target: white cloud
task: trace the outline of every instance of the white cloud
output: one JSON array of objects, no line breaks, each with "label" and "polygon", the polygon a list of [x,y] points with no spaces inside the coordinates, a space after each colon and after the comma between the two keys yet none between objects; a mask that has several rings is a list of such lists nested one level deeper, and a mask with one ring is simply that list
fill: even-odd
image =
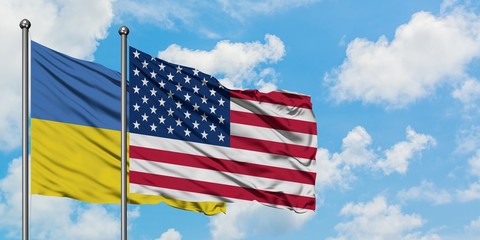
[{"label": "white cloud", "polygon": [[22,189],[21,180],[21,158],[17,158],[10,163],[6,177],[0,180],[0,216],[2,216],[0,219],[0,227],[4,228],[21,227],[21,220],[22,196],[21,187]]},{"label": "white cloud", "polygon": [[337,157],[331,157],[328,150],[323,148],[318,148],[316,158],[317,166],[316,187],[321,190],[328,187],[337,186],[344,189],[348,188],[350,183],[356,179],[352,172],[350,166],[346,165],[341,158]]},{"label": "white cloud", "polygon": [[470,168],[469,168],[471,173],[475,176],[479,177],[480,179],[480,150],[477,150],[476,154],[473,156],[468,160]]},{"label": "white cloud", "polygon": [[347,217],[351,217],[351,220],[337,224],[334,229],[338,232],[337,237],[329,239],[367,239],[371,240],[382,239],[423,239],[420,233],[412,231],[424,225],[425,221],[422,217],[417,214],[403,214],[400,205],[389,205],[383,196],[377,196],[372,201],[365,203],[348,203],[340,210],[340,215]]},{"label": "white cloud", "polygon": [[370,149],[368,149],[372,142],[371,136],[367,132],[363,127],[357,126],[347,134],[347,135],[342,141],[342,151],[339,156],[346,164],[353,167],[365,165],[370,165],[374,161],[375,157],[375,153]]},{"label": "white cloud", "polygon": [[466,232],[471,232],[469,233],[475,232],[480,234],[480,217],[478,218],[473,220],[466,226],[465,227]]},{"label": "white cloud", "polygon": [[402,239],[405,240],[438,240],[445,239],[439,235],[435,233],[429,233],[423,234],[419,232],[415,232],[417,233],[412,233],[407,235]]},{"label": "white cloud", "polygon": [[91,59],[100,39],[104,39],[113,17],[112,6],[113,0],[90,0],[84,1],[66,0],[62,1],[52,0],[1,0],[0,5],[0,29],[2,29],[2,43],[0,47],[0,56],[9,56],[2,58],[0,84],[0,101],[7,104],[0,104],[0,150],[10,150],[20,145],[21,129],[20,121],[21,113],[21,30],[18,23],[24,18],[28,18],[32,24],[30,31],[32,39],[55,49],[76,57]]},{"label": "white cloud", "polygon": [[374,42],[361,38],[356,38],[348,45],[347,56],[342,65],[330,73],[326,75],[325,80],[331,84],[331,94],[337,101],[360,100],[366,103],[380,104],[389,107],[403,107],[427,96],[433,94],[438,86],[449,81],[463,80],[467,74],[465,69],[473,59],[480,57],[480,17],[475,14],[459,9],[454,9],[439,16],[435,16],[427,12],[419,12],[414,14],[408,23],[402,25],[397,28],[393,40],[389,41],[384,35]]},{"label": "white cloud", "polygon": [[384,158],[379,151],[375,151],[372,147],[372,138],[363,127],[357,126],[348,133],[346,137],[342,140],[342,152],[330,154],[328,150],[320,147],[317,152],[317,166],[318,170],[317,179],[317,186],[321,189],[332,186],[337,185],[343,188],[348,188],[349,183],[356,179],[353,170],[359,168],[363,168],[373,170],[382,170],[384,174],[388,175],[394,172],[404,174],[407,172],[410,161],[416,156],[429,147],[435,145],[435,140],[432,136],[423,134],[418,134],[409,126],[406,130],[406,134],[407,140],[399,142],[383,152]]},{"label": "white cloud", "polygon": [[434,184],[428,181],[422,181],[419,186],[412,187],[408,189],[403,189],[397,193],[397,198],[402,201],[417,200],[422,200],[426,201],[431,202],[435,205],[438,205],[450,203],[452,199],[451,195],[445,190],[436,190]]},{"label": "white cloud", "polygon": [[181,233],[177,231],[173,228],[170,228],[165,232],[161,234],[160,238],[155,239],[158,240],[181,240],[182,238],[182,237]]},{"label": "white cloud", "polygon": [[132,16],[142,22],[154,23],[164,28],[170,29],[175,28],[178,22],[185,23],[189,23],[193,21],[193,19],[197,17],[194,10],[195,5],[199,5],[198,1],[185,1],[179,2],[175,1],[159,0],[151,1],[153,0],[118,0],[115,4],[115,10],[119,15],[126,16]]},{"label": "white cloud", "polygon": [[135,206],[132,210],[127,211],[127,217],[130,219],[135,219],[140,217],[140,208],[139,206]]},{"label": "white cloud", "polygon": [[[119,237],[119,219],[103,207],[96,205],[91,205],[83,207],[69,199],[55,198],[35,196],[32,200],[33,203],[32,216],[44,214],[33,219],[33,227],[32,231],[33,235],[43,239],[83,239],[88,240],[99,239],[115,239]],[[36,211],[35,206],[42,204],[42,211]],[[59,205],[64,209],[58,210]],[[38,199],[44,199],[43,201]]]},{"label": "white cloud", "polygon": [[356,179],[352,172],[353,169],[359,167],[366,167],[371,166],[376,156],[376,154],[369,148],[372,141],[371,137],[363,127],[357,126],[348,133],[346,137],[342,141],[342,152],[338,153],[334,153],[330,156],[329,151],[320,147],[317,152],[317,175],[316,184],[318,188],[322,189],[329,186],[337,185],[343,188],[348,188],[349,183]]},{"label": "white cloud", "polygon": [[448,11],[455,8],[457,6],[458,0],[443,0],[443,1],[440,7],[440,11],[443,13],[447,12]]},{"label": "white cloud", "polygon": [[[461,190],[457,190],[457,196],[458,200],[462,202],[466,202],[480,200],[480,150],[477,150],[473,156],[468,159],[468,172],[474,176],[477,177],[477,182],[475,182],[471,183],[469,187],[466,189]],[[471,141],[466,141],[469,142]]]},{"label": "white cloud", "polygon": [[468,128],[459,130],[456,135],[456,137],[455,141],[457,146],[456,147],[455,152],[457,153],[461,153],[466,154],[474,152],[478,149],[480,148],[480,126],[476,125],[473,125]]},{"label": "white cloud", "polygon": [[387,150],[385,154],[387,158],[379,160],[376,164],[376,167],[383,170],[386,175],[390,174],[395,171],[402,174],[405,174],[408,168],[409,162],[414,156],[418,154],[422,151],[431,146],[436,146],[436,141],[432,136],[421,134],[416,133],[411,127],[407,127],[406,133],[407,137],[407,141],[403,141],[394,145],[393,147]]},{"label": "white cloud", "polygon": [[458,190],[457,193],[457,197],[461,202],[465,202],[477,200],[480,200],[480,182],[476,182],[471,184],[468,189],[462,190]]},{"label": "white cloud", "polygon": [[267,233],[271,235],[279,235],[294,231],[299,229],[303,226],[305,222],[312,218],[316,214],[313,212],[309,212],[302,214],[298,214],[291,211],[281,209],[277,209],[265,206],[255,202],[235,202],[237,203],[227,205],[228,211],[226,215],[221,214],[212,217],[209,224],[211,235],[213,240],[235,240],[244,239],[251,235],[263,234]]},{"label": "white cloud", "polygon": [[[111,213],[105,208],[99,205],[89,204],[80,204],[72,199],[33,195],[31,199],[31,232],[32,238],[39,239],[110,239],[118,238],[119,232],[119,220],[117,216]],[[6,178],[0,179],[0,217],[0,229],[6,230],[11,238],[16,238],[20,236],[21,222],[21,158],[13,160],[10,164]]]},{"label": "white cloud", "polygon": [[475,79],[470,78],[463,82],[463,83],[460,88],[456,89],[452,92],[452,96],[462,102],[467,110],[474,110],[477,108],[477,104],[480,99],[480,83],[479,81]]},{"label": "white cloud", "polygon": [[317,0],[264,0],[260,1],[256,0],[238,1],[233,0],[217,0],[220,4],[225,12],[232,17],[241,21],[243,21],[247,18],[255,15],[259,15],[272,14],[277,12],[299,7],[307,5],[319,1]]},{"label": "white cloud", "polygon": [[[271,15],[291,9],[308,5],[319,0],[282,0],[236,1],[224,0],[210,1],[188,0],[180,1],[158,0],[117,0],[115,6],[115,12],[125,21],[132,17],[140,22],[145,23],[154,24],[162,28],[177,31],[184,29],[188,31],[193,31],[207,38],[214,39],[222,38],[222,34],[228,34],[236,29],[242,29],[247,21],[253,17],[265,15]],[[213,30],[221,28],[221,30]]]},{"label": "white cloud", "polygon": [[275,83],[276,79],[275,72],[272,68],[262,68],[258,65],[275,63],[281,60],[285,53],[285,47],[281,39],[274,35],[266,35],[264,44],[259,42],[235,43],[228,41],[221,41],[210,51],[187,49],[175,44],[171,45],[163,51],[159,52],[158,56],[163,59],[179,64],[197,68],[202,71],[215,76],[222,76],[225,78],[219,80],[228,87],[232,87],[243,88],[244,85],[255,84],[261,87],[265,86],[267,90],[275,88]]}]

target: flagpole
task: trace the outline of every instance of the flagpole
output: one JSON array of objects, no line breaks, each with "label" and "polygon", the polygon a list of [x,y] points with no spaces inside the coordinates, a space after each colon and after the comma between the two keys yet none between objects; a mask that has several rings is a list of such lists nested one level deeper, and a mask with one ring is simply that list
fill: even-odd
[{"label": "flagpole", "polygon": [[22,30],[22,240],[29,240],[29,170],[28,147],[28,136],[29,138],[28,129],[29,100],[29,29],[31,25],[30,21],[27,19],[22,19],[19,25]]},{"label": "flagpole", "polygon": [[121,240],[127,240],[127,176],[127,145],[126,143],[127,137],[127,84],[127,35],[129,34],[129,30],[126,26],[122,26],[119,30],[119,33],[121,37],[121,126],[121,191]]}]

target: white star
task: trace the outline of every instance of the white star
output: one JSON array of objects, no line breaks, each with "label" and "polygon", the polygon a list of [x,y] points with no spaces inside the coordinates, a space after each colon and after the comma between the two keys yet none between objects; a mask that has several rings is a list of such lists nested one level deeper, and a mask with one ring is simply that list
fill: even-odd
[{"label": "white star", "polygon": [[170,72],[167,76],[169,81],[173,81],[173,77],[174,77]]},{"label": "white star", "polygon": [[210,109],[210,113],[216,114],[214,113],[216,113],[216,109],[213,105],[208,109]]},{"label": "white star", "polygon": [[224,86],[223,85],[219,83],[219,87],[220,89],[224,89]]},{"label": "white star", "polygon": [[165,88],[165,83],[162,79],[159,83],[159,87],[161,88]]},{"label": "white star", "polygon": [[202,86],[207,84],[208,82],[204,77],[202,81]]},{"label": "white star", "polygon": [[142,81],[142,85],[144,86],[147,86],[148,82],[148,81],[145,77]]},{"label": "white star", "polygon": [[185,115],[185,119],[190,119],[191,113],[190,114],[188,110],[183,114]]},{"label": "white star", "polygon": [[168,134],[173,134],[174,129],[170,126],[167,128]]},{"label": "white star", "polygon": [[144,95],[142,99],[143,103],[148,103],[148,101],[149,99]]},{"label": "white star", "polygon": [[178,65],[176,69],[177,69],[177,73],[182,73],[180,72],[184,69]]},{"label": "white star", "polygon": [[136,49],[134,53],[133,51],[134,57],[135,58],[139,58],[140,53],[139,53]]},{"label": "white star", "polygon": [[210,89],[209,92],[210,90],[210,96],[215,96],[216,92],[214,89]]},{"label": "white star", "polygon": [[179,83],[175,86],[177,91],[181,91],[182,85]]},{"label": "white star", "polygon": [[166,94],[168,94],[168,98],[173,98],[174,94],[171,90]]},{"label": "white star", "polygon": [[194,111],[198,111],[200,106],[196,103],[193,105]]},{"label": "white star", "polygon": [[161,88],[165,88],[165,83],[162,79],[162,81],[158,82],[158,86]]},{"label": "white star", "polygon": [[191,131],[187,129],[184,130],[185,136],[190,136]]},{"label": "white star", "polygon": [[168,112],[168,116],[173,116],[174,111],[170,108],[166,111]]},{"label": "white star", "polygon": [[221,98],[217,101],[219,101],[219,106],[224,106],[225,101]]},{"label": "white star", "polygon": [[201,117],[202,117],[202,121],[207,121],[207,116],[204,112]]},{"label": "white star", "polygon": [[140,106],[139,106],[136,102],[134,106],[133,104],[134,110],[135,111],[139,111]]},{"label": "white star", "polygon": [[148,121],[148,117],[150,117],[144,113],[145,114],[141,115],[142,117],[142,121]]},{"label": "white star", "polygon": [[210,131],[216,131],[216,126],[212,123],[213,124],[209,125],[210,129]]},{"label": "white star", "polygon": [[164,124],[166,119],[163,117],[163,115],[159,118],[157,119],[159,119],[159,123]]},{"label": "white star", "polygon": [[193,72],[194,76],[198,76],[199,70],[198,69],[194,69]]},{"label": "white star", "polygon": [[174,122],[176,122],[176,126],[181,126],[182,122],[179,118]]},{"label": "white star", "polygon": [[134,89],[134,93],[139,93],[140,90],[141,89],[137,87],[139,86],[136,86],[132,89]]},{"label": "white star", "polygon": [[158,74],[156,72],[152,70],[152,72],[150,72],[151,76],[151,78],[156,78],[156,74]]},{"label": "white star", "polygon": [[139,121],[136,121],[132,124],[134,124],[134,128],[136,129],[139,129],[140,123],[137,122]]},{"label": "white star", "polygon": [[164,71],[165,66],[162,62],[159,66],[160,70],[163,71]]},{"label": "white star", "polygon": [[187,75],[184,79],[185,81],[185,83],[190,83],[191,78]]},{"label": "white star", "polygon": [[150,125],[151,129],[151,131],[155,131],[156,132],[157,125],[156,127],[156,125],[152,123],[152,125]]},{"label": "white star", "polygon": [[201,134],[202,135],[202,139],[205,138],[203,139],[207,139],[208,133],[207,134],[204,130]]},{"label": "white star", "polygon": [[182,105],[183,104],[179,101],[178,101],[174,104],[176,104],[176,108],[179,109],[181,109]]},{"label": "white star", "polygon": [[225,135],[224,137],[222,133],[219,135],[218,134],[219,140],[220,141],[224,142]]},{"label": "white star", "polygon": [[156,110],[158,110],[153,106],[150,108],[151,112],[152,113],[156,114]]},{"label": "white star", "polygon": [[190,101],[191,96],[187,93],[183,96],[185,97],[185,101]]},{"label": "white star", "polygon": [[153,87],[151,91],[150,89],[151,95],[152,96],[156,96],[157,91],[156,91]]},{"label": "white star", "polygon": [[196,86],[198,85],[195,85],[193,88],[194,93],[198,94],[200,89]]},{"label": "white star", "polygon": [[224,120],[223,116],[221,116],[218,118],[219,122],[219,123],[224,124],[225,118]]},{"label": "white star", "polygon": [[200,124],[195,120],[195,122],[193,122],[193,127],[194,129],[198,129]]},{"label": "white star", "polygon": [[156,58],[153,56],[149,56],[151,57],[151,61],[156,61]]},{"label": "white star", "polygon": [[203,104],[204,102],[206,104],[208,99],[204,96],[201,98]]},{"label": "white star", "polygon": [[133,70],[134,74],[134,76],[139,76],[139,72],[140,72],[137,68]]},{"label": "white star", "polygon": [[159,103],[160,106],[165,106],[165,102],[162,97],[159,101],[158,99]]},{"label": "white star", "polygon": [[142,63],[142,68],[147,68],[148,66],[148,61],[147,63],[145,59]]}]

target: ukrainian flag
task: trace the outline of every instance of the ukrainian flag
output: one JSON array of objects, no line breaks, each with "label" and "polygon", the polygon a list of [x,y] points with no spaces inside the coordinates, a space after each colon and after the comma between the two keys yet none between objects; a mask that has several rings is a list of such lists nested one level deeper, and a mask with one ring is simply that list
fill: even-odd
[{"label": "ukrainian flag", "polygon": [[[121,110],[120,85],[121,74],[96,63],[76,59],[50,49],[32,41],[31,53],[31,194],[66,197],[93,203],[120,203],[120,186],[121,164],[120,155],[121,135],[120,108]],[[162,197],[129,193],[129,202],[137,204],[155,203],[164,202],[174,207],[199,212],[211,215],[226,211],[225,203],[215,202],[186,202]]]}]

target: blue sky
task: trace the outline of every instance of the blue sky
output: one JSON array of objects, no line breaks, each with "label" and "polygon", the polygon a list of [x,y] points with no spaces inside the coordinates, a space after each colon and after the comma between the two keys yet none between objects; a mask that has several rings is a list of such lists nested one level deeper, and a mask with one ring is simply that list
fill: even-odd
[{"label": "blue sky", "polygon": [[[21,190],[20,179],[21,31],[17,24],[25,17],[32,21],[31,38],[54,49],[76,57],[94,61],[119,71],[119,27],[125,25],[130,28],[129,45],[170,61],[198,68],[215,76],[228,86],[238,88],[254,88],[263,90],[282,89],[311,95],[318,126],[317,181],[317,212],[300,215],[284,210],[272,209],[255,203],[229,204],[226,215],[211,217],[159,205],[129,207],[130,239],[188,240],[195,239],[478,239],[480,235],[480,63],[480,5],[474,1],[446,0],[402,1],[306,0],[188,1],[118,0],[59,1],[47,0],[2,0],[0,4],[0,26],[2,30],[0,93],[0,239],[20,239]],[[32,196],[32,235],[36,239],[119,239],[119,207],[112,205],[91,205],[68,199]]]}]

